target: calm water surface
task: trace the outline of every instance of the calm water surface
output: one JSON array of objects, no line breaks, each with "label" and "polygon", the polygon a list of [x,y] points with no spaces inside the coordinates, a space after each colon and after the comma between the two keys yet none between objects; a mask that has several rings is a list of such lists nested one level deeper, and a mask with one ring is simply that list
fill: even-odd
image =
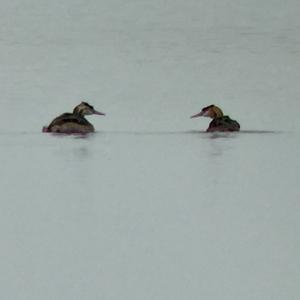
[{"label": "calm water surface", "polygon": [[[296,300],[300,299],[300,248],[299,169],[300,121],[299,116],[300,40],[299,3],[295,0],[278,1],[258,0],[246,1],[168,0],[110,0],[42,1],[0,0],[0,105],[1,109],[0,130],[0,300],[144,300]],[[40,133],[40,129],[60,113],[71,110],[83,99],[108,115],[104,118],[89,117],[98,132],[87,136],[58,136]],[[220,106],[226,114],[239,121],[244,132],[228,134],[209,134],[193,131],[207,128],[208,119],[190,120],[189,116],[198,112],[205,106],[213,103]]]},{"label": "calm water surface", "polygon": [[10,299],[195,299],[202,297],[209,299],[260,299],[283,299],[287,293],[295,300],[298,293],[299,263],[299,197],[298,176],[299,164],[296,145],[299,141],[299,134],[284,132],[210,134],[195,132],[141,132],[103,131],[83,137],[79,136],[62,136],[39,133],[23,133],[1,134],[1,191],[0,230],[2,242],[1,251],[3,257],[1,274],[2,292]]}]

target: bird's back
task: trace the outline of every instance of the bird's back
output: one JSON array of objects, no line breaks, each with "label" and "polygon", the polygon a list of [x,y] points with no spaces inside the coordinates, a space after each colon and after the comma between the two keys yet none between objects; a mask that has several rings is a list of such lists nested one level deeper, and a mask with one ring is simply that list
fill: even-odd
[{"label": "bird's back", "polygon": [[53,120],[48,127],[48,131],[51,132],[56,132],[71,133],[82,132],[84,133],[89,132],[93,132],[94,128],[92,124],[90,123],[82,116],[71,113],[64,113]]}]

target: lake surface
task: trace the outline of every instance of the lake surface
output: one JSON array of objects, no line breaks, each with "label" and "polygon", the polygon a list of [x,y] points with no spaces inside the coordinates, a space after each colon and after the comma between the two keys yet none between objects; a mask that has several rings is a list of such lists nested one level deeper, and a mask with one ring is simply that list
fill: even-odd
[{"label": "lake surface", "polygon": [[[0,231],[1,241],[0,298],[5,300],[78,299],[132,300],[149,299],[254,299],[259,300],[300,299],[300,251],[299,162],[300,129],[299,114],[300,39],[299,4],[295,1],[280,2],[256,1],[246,4],[235,1],[151,1],[74,1],[43,3],[32,0],[26,2],[14,1],[2,3],[0,23],[1,106],[2,116],[0,131],[1,188],[0,193]],[[60,113],[70,110],[83,99],[108,115],[103,118],[89,117],[97,131],[89,136],[43,134],[40,129]],[[190,120],[189,116],[212,103],[220,105],[224,111],[241,123],[242,131],[237,133],[205,133],[209,119]]]}]

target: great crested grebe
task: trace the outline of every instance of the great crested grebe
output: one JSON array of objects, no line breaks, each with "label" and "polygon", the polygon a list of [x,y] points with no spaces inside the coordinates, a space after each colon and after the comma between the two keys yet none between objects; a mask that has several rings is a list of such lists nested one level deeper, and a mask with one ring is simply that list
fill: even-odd
[{"label": "great crested grebe", "polygon": [[198,113],[190,117],[193,118],[202,116],[204,117],[208,117],[214,119],[210,122],[209,126],[206,131],[209,132],[220,131],[224,132],[229,131],[239,131],[240,129],[240,125],[237,121],[233,120],[228,116],[224,116],[222,110],[218,107],[214,105],[210,105],[206,107],[205,107]]},{"label": "great crested grebe", "polygon": [[86,115],[90,115],[94,114],[99,115],[105,115],[104,113],[97,111],[90,105],[86,102],[82,102],[74,108],[73,113],[65,113],[57,117],[51,122],[49,126],[43,127],[43,132],[66,133],[66,134],[77,133],[86,133],[95,132],[94,127],[85,117]]}]

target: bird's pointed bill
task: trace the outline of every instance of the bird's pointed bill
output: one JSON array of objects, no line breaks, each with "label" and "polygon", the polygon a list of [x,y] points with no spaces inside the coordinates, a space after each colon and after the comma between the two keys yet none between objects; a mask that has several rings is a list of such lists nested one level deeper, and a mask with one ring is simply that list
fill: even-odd
[{"label": "bird's pointed bill", "polygon": [[202,110],[201,112],[200,112],[196,114],[191,116],[190,118],[194,118],[202,116],[204,116],[204,114]]},{"label": "bird's pointed bill", "polygon": [[106,116],[105,115],[105,113],[104,113],[94,110],[93,114],[100,115]]}]

